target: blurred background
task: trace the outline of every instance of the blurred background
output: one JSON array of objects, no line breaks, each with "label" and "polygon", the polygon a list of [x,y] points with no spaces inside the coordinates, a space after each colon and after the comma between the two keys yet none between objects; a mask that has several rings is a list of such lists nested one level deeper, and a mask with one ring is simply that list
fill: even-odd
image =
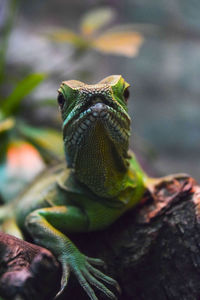
[{"label": "blurred background", "polygon": [[61,128],[61,122],[56,101],[58,87],[63,80],[74,79],[81,80],[92,84],[111,74],[121,74],[131,85],[131,95],[129,103],[129,111],[132,118],[132,128],[131,147],[137,154],[145,169],[155,176],[181,172],[189,173],[200,182],[200,0],[123,0],[47,0],[22,1],[18,0],[0,0],[0,151],[0,196],[7,201],[19,193],[22,189],[45,165],[59,160],[63,155]]}]

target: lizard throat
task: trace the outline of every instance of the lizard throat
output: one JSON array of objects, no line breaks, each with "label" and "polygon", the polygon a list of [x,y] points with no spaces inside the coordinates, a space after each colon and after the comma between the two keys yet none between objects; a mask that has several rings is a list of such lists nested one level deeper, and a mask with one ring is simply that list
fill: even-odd
[{"label": "lizard throat", "polygon": [[[130,130],[130,119],[120,111],[119,111],[101,102],[97,102],[92,105],[87,109],[83,111],[77,116],[76,116],[66,123],[64,120],[63,130],[65,150],[69,149],[70,154],[68,152],[68,164],[73,165],[75,151],[87,142],[88,135],[89,137],[93,129],[99,121],[103,126],[103,131],[106,131],[111,140],[114,144],[118,144],[122,148],[127,146],[129,142]],[[98,135],[101,136],[101,131]],[[73,149],[73,154],[70,150]]]},{"label": "lizard throat", "polygon": [[[74,122],[70,131],[74,132],[72,137],[68,135],[64,138],[65,150],[68,167],[74,169],[77,179],[84,184],[97,195],[105,197],[114,197],[121,191],[122,187],[121,183],[127,170],[127,154],[129,142],[129,131],[126,126],[122,127],[124,120],[115,112],[101,103],[95,103],[90,109],[90,113],[87,114],[83,121]],[[80,125],[76,130],[74,125]]]},{"label": "lizard throat", "polygon": [[[68,167],[74,169],[77,179],[86,185],[91,190],[99,196],[109,197],[113,197],[119,193],[122,187],[123,177],[127,170],[127,163],[130,129],[130,119],[121,111],[102,102],[93,102],[90,106],[77,115],[73,116],[73,118],[63,124],[63,128],[65,151]],[[117,186],[120,181],[119,187]]]},{"label": "lizard throat", "polygon": [[126,173],[127,169],[127,161],[113,143],[105,130],[104,126],[101,121],[97,121],[90,134],[87,138],[87,142],[83,144],[80,150],[78,151],[74,168],[75,175],[79,181],[86,185],[92,191],[99,196],[106,197],[113,197],[119,194],[121,190],[122,186],[121,184]]}]

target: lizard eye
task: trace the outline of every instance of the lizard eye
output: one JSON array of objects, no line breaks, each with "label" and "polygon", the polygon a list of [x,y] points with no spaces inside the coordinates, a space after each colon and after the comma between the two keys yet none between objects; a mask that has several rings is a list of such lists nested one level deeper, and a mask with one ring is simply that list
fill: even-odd
[{"label": "lizard eye", "polygon": [[59,93],[58,96],[57,100],[60,107],[61,108],[63,108],[65,101],[65,99],[62,93]]},{"label": "lizard eye", "polygon": [[125,102],[127,102],[130,95],[129,89],[127,87],[124,91],[123,95],[125,100]]}]

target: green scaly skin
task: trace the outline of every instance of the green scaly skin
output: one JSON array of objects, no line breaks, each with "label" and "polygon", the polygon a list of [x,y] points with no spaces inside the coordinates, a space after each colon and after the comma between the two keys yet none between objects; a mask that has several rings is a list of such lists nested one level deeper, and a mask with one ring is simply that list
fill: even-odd
[{"label": "green scaly skin", "polygon": [[105,283],[118,287],[117,282],[100,271],[96,268],[104,264],[100,259],[85,257],[67,236],[68,232],[85,232],[105,229],[123,214],[135,206],[142,198],[148,177],[141,169],[133,154],[128,152],[130,129],[130,118],[127,112],[128,84],[120,75],[108,76],[96,85],[89,85],[73,80],[63,82],[58,91],[58,99],[63,121],[63,135],[67,166],[64,163],[44,172],[30,187],[15,204],[16,207],[11,214],[15,211],[15,219],[21,230],[30,234],[36,243],[48,249],[55,255],[62,265],[62,278],[61,287],[58,295],[60,295],[66,286],[70,271],[74,273],[80,284],[84,288],[90,299],[97,300],[93,286],[101,291],[110,299],[117,299],[115,295],[106,287]]}]

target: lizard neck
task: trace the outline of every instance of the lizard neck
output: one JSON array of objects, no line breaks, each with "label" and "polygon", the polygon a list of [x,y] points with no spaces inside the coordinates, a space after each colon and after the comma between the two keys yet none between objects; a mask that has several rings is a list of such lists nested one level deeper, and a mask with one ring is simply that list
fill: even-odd
[{"label": "lizard neck", "polygon": [[88,138],[87,142],[81,146],[81,150],[78,151],[74,168],[76,178],[82,183],[86,185],[90,190],[96,194],[101,197],[106,197],[111,198],[116,196],[123,190],[125,185],[128,167],[128,163],[127,158],[124,158],[120,152],[112,142],[100,123],[98,123],[93,129]]}]

